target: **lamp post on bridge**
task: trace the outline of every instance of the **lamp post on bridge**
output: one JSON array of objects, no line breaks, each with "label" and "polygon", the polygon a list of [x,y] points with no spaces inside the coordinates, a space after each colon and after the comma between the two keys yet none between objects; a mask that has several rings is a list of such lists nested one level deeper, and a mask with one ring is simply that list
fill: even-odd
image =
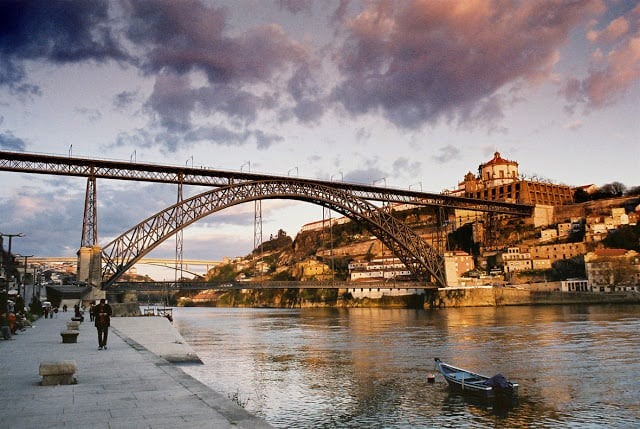
[{"label": "lamp post on bridge", "polygon": [[422,184],[422,182],[419,182],[409,185],[409,191],[411,191],[412,187],[416,185],[419,185],[420,191],[421,192],[423,191]]}]

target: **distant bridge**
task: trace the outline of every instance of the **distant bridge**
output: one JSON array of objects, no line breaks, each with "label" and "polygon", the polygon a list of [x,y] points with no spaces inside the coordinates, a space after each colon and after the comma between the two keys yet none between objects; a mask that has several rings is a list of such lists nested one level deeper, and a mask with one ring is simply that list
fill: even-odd
[{"label": "distant bridge", "polygon": [[[65,263],[77,264],[77,257],[29,257],[29,262],[33,264],[42,264]],[[171,268],[175,266],[176,260],[174,259],[152,258],[144,257],[137,261],[137,264],[143,264],[163,266]],[[223,263],[220,261],[197,259],[182,259],[183,264],[187,266],[190,265],[204,266],[212,268]]]},{"label": "distant bridge", "polygon": [[[136,264],[146,265],[150,265],[174,269],[196,276],[200,277],[203,275],[193,271],[191,267],[197,266],[204,267],[205,272],[223,263],[219,261],[196,259],[183,259],[180,267],[177,267],[178,260],[173,259],[151,258],[145,257],[137,261]],[[42,264],[46,265],[57,264],[71,264],[76,266],[78,261],[78,257],[33,257],[29,259],[29,264]]]},{"label": "distant bridge", "polygon": [[[179,233],[187,226],[213,213],[246,202],[259,202],[264,199],[290,199],[309,202],[340,213],[354,221],[361,223],[401,260],[416,278],[433,287],[446,285],[444,257],[404,223],[394,216],[389,207],[390,202],[434,207],[462,209],[519,216],[531,216],[533,208],[527,205],[476,199],[351,183],[305,179],[296,177],[213,170],[205,168],[181,167],[151,164],[0,151],[0,170],[28,173],[86,177],[87,181],[81,245],[79,253],[78,280],[108,288],[123,274],[162,242]],[[172,183],[178,185],[178,202],[148,218],[101,248],[98,243],[96,178]],[[209,190],[186,200],[182,199],[182,185],[203,185]],[[376,206],[373,202],[382,203],[382,207]]]}]

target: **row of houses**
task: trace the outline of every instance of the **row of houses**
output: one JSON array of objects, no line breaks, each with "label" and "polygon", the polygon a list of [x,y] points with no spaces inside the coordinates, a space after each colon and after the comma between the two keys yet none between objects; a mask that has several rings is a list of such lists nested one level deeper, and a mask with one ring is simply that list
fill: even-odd
[{"label": "row of houses", "polygon": [[[640,254],[632,250],[618,249],[599,249],[585,254],[585,263],[586,279],[570,279],[562,282],[562,290],[566,292],[610,292],[633,291],[640,292]],[[389,257],[375,259],[371,261],[354,261],[349,264],[350,282],[357,283],[400,281],[411,280],[411,273],[398,258]],[[448,287],[453,287],[486,284],[496,284],[495,276],[487,275],[479,275],[472,277],[465,276],[474,271],[474,261],[472,256],[464,252],[445,252],[445,265]],[[525,269],[545,269],[550,268],[550,259],[533,259],[530,252],[522,253],[518,247],[508,249],[501,256],[504,266],[504,272],[508,273]],[[572,249],[577,252],[580,247]]]}]

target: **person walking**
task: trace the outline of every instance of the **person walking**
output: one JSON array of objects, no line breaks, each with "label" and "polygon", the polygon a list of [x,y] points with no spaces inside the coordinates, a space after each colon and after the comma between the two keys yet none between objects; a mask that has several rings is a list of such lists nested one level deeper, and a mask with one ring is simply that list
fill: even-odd
[{"label": "person walking", "polygon": [[95,326],[97,329],[98,336],[99,350],[105,349],[106,351],[107,347],[108,329],[110,325],[110,318],[112,314],[112,309],[105,299],[101,299],[99,304],[95,306],[93,312],[95,319]]}]

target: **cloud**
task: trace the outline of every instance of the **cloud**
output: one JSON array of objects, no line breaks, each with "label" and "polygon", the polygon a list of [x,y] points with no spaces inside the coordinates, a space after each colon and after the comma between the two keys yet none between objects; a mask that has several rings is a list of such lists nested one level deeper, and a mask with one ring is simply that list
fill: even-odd
[{"label": "cloud", "polygon": [[99,110],[95,109],[81,108],[76,108],[75,111],[77,114],[85,116],[88,120],[92,122],[96,122],[102,118],[102,114]]},{"label": "cloud", "polygon": [[575,120],[565,125],[565,128],[571,130],[576,130],[582,127],[583,125],[582,121],[578,120]]},{"label": "cloud", "polygon": [[312,10],[313,3],[312,0],[276,0],[277,5],[282,9],[286,10],[293,14],[310,13]]},{"label": "cloud", "polygon": [[82,229],[82,216],[84,204],[84,190],[79,188],[77,193],[65,192],[65,188],[52,191],[46,191],[41,188],[23,186],[19,192],[0,199],[0,213],[3,220],[3,226],[4,230],[24,232],[26,237],[21,238],[19,244],[14,241],[13,252],[43,256],[50,256],[73,255],[80,245]]},{"label": "cloud", "polygon": [[126,61],[130,59],[116,40],[109,25],[109,1],[101,0],[85,2],[72,2],[61,0],[52,0],[44,2],[14,1],[0,2],[0,85],[6,85],[22,91],[37,92],[37,88],[24,82],[27,78],[23,61],[42,60],[58,64],[78,63],[88,61],[104,62],[109,60]]},{"label": "cloud", "polygon": [[459,158],[460,154],[460,150],[452,145],[448,145],[438,149],[439,154],[430,157],[439,163],[443,164]]},{"label": "cloud", "polygon": [[444,2],[437,0],[416,0],[407,2],[371,2],[369,7],[347,22],[345,42],[335,54],[344,79],[333,92],[334,99],[355,115],[380,111],[393,123],[406,128],[416,128],[424,124],[434,124],[443,119],[461,122],[469,120],[488,122],[500,117],[501,113],[495,102],[486,105],[486,100],[496,96],[503,87],[518,82],[536,83],[547,77],[558,58],[557,51],[566,41],[571,29],[603,10],[601,1],[568,2],[561,0],[530,2],[476,1]]},{"label": "cloud", "polygon": [[120,109],[124,109],[132,105],[135,101],[138,95],[138,91],[123,91],[117,94],[116,94],[113,100],[113,104],[115,108]]},{"label": "cloud", "polygon": [[16,137],[10,132],[6,132],[4,133],[0,133],[0,146],[3,150],[16,151],[26,151],[26,143],[21,139]]},{"label": "cloud", "polygon": [[605,25],[602,31],[592,30],[587,33],[587,39],[593,44],[593,48],[588,75],[582,79],[578,77],[568,77],[560,92],[570,104],[566,108],[572,112],[577,104],[584,104],[589,108],[602,108],[612,104],[624,96],[629,88],[640,80],[640,4],[634,8],[624,11],[625,15],[616,17]]},{"label": "cloud", "polygon": [[[350,171],[344,174],[344,181],[347,182],[365,184],[371,184],[375,181],[376,185],[380,186],[384,186],[386,181],[386,172],[383,171],[376,167],[367,167],[369,168],[355,169]],[[385,180],[380,180],[385,177]]]},{"label": "cloud", "polygon": [[411,159],[404,157],[400,157],[393,162],[392,167],[395,177],[408,177],[413,178],[421,176],[422,165],[420,161],[412,161]]}]

